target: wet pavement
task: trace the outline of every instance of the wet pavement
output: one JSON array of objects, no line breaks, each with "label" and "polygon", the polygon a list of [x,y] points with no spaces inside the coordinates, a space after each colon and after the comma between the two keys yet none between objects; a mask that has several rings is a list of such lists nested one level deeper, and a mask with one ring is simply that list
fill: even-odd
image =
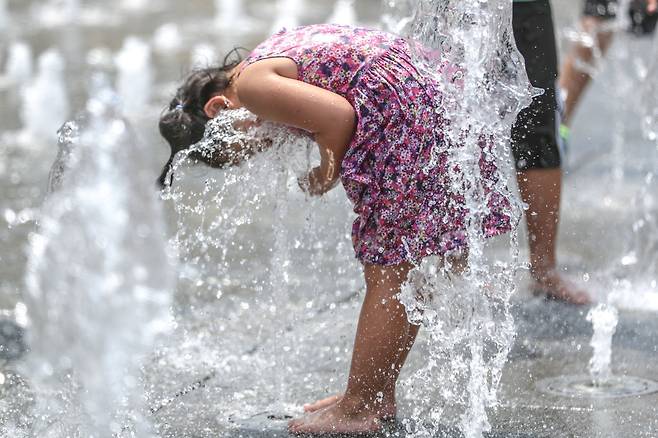
[{"label": "wet pavement", "polygon": [[[505,369],[500,390],[500,408],[489,413],[493,431],[485,436],[492,437],[658,437],[658,393],[612,398],[584,397],[562,397],[541,391],[539,383],[544,379],[587,374],[587,364],[592,353],[588,344],[591,337],[591,326],[585,319],[586,307],[576,307],[538,298],[516,297],[514,313],[519,333]],[[164,391],[173,382],[162,382],[162,388],[152,390],[171,402],[154,413],[155,420],[164,430],[163,437],[212,437],[221,426],[218,417],[229,414],[207,409],[214,397],[226,396],[234,389],[229,382],[220,382],[215,375],[209,374],[185,386],[175,386],[176,391]],[[649,379],[658,379],[658,353],[655,340],[658,336],[658,321],[653,313],[622,311],[613,344],[612,370],[615,376],[631,376]],[[308,395],[322,396],[331,392],[308,394],[293,387],[288,409],[266,410],[234,421],[232,431],[227,436],[250,438],[287,436],[284,425],[288,419],[301,413],[300,405],[309,400]],[[349,322],[325,334],[330,339],[345,339],[344,346],[348,348],[353,326]],[[289,357],[292,362],[312,365],[319,352],[309,345],[298,357]],[[413,369],[423,361],[424,345],[421,332],[420,340],[409,358],[409,368]],[[446,414],[444,429],[438,437],[460,437],[455,419]],[[401,425],[390,426],[382,436],[406,436]],[[319,364],[314,373],[332,375],[337,370],[330,364]],[[405,400],[403,392],[400,401],[400,417],[404,418],[413,400]],[[173,379],[181,382],[190,381],[190,376],[183,373]],[[348,308],[356,315],[357,296]],[[158,386],[158,377],[153,374],[149,380],[152,385]],[[204,404],[198,410],[197,403]],[[332,388],[339,389],[335,382]],[[351,315],[344,315],[348,321]]]},{"label": "wet pavement", "polygon": [[[349,363],[318,359],[328,345],[349,353],[360,296],[355,295],[336,309],[341,315],[339,322],[332,311],[317,316],[295,329],[296,337],[305,337],[302,347],[287,358],[289,366],[299,370],[286,369],[287,382],[283,382],[284,394],[278,400],[276,389],[255,372],[237,375],[233,381],[211,357],[227,357],[217,346],[217,337],[208,335],[210,323],[181,324],[161,347],[161,353],[147,364],[144,376],[148,387],[150,415],[162,438],[199,438],[222,437],[248,438],[287,437],[284,426],[288,420],[301,414],[301,403],[340,391]],[[514,299],[514,314],[518,329],[516,341],[504,371],[499,395],[500,407],[489,412],[492,431],[484,436],[505,438],[538,437],[658,437],[658,392],[638,396],[610,397],[566,397],[543,392],[541,386],[542,380],[564,376],[582,376],[587,374],[587,364],[591,355],[591,326],[585,319],[588,307],[577,307],[521,294]],[[658,353],[655,340],[658,336],[658,320],[653,312],[621,311],[617,331],[613,339],[612,372],[619,377],[658,378]],[[28,384],[11,371],[5,373],[5,382],[0,387],[0,425],[12,425],[18,431],[29,431],[34,400]],[[458,417],[451,415],[451,406],[446,406],[439,437],[454,438],[462,436],[457,427]],[[422,330],[401,380],[422,363],[425,356],[425,341]],[[242,357],[252,355],[257,368],[262,366],[258,343],[240,345]],[[414,401],[407,399],[403,384],[399,394],[399,418],[406,418]],[[387,424],[385,433],[376,436],[406,437],[402,423]],[[204,351],[195,360],[195,367],[180,363],[193,352]],[[277,371],[265,365],[261,370],[276,380]],[[249,409],[240,412],[240,398],[248,401]],[[328,324],[330,328],[322,333],[312,328]],[[189,341],[193,338],[206,340],[192,346]],[[313,376],[310,381],[306,378],[294,379],[307,373]],[[250,398],[245,389],[253,391],[255,398]],[[226,409],[227,399],[234,409]],[[260,407],[255,399],[263,401]]]}]

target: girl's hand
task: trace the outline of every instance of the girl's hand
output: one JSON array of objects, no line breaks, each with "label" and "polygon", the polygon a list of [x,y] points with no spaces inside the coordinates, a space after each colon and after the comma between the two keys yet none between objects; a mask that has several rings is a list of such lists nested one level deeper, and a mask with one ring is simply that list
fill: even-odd
[{"label": "girl's hand", "polygon": [[306,175],[298,179],[298,183],[301,189],[306,193],[313,196],[319,196],[327,192],[336,186],[338,182],[338,178],[332,180],[325,178],[322,174],[320,167],[315,167]]}]

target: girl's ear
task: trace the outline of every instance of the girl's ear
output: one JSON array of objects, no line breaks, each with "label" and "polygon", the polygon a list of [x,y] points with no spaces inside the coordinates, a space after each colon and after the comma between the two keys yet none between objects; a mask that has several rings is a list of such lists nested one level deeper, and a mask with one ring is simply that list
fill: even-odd
[{"label": "girl's ear", "polygon": [[231,102],[224,96],[220,95],[216,95],[209,100],[204,107],[204,111],[207,117],[212,118],[216,117],[220,110],[229,108]]}]

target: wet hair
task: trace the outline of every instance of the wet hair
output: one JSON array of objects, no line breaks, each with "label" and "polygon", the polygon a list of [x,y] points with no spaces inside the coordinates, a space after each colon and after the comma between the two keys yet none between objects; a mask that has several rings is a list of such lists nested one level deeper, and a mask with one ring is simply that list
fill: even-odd
[{"label": "wet hair", "polygon": [[[157,182],[161,188],[165,186],[167,175],[171,169],[174,156],[179,152],[188,148],[202,139],[209,117],[205,114],[204,107],[213,95],[222,92],[230,86],[232,79],[228,73],[242,61],[239,51],[244,49],[236,48],[227,54],[221,66],[201,69],[192,72],[178,89],[174,97],[162,114],[159,121],[159,132],[167,141],[171,150],[170,158],[165,165]],[[213,167],[219,167],[220,163],[213,159],[211,154],[192,153],[193,157]]]}]

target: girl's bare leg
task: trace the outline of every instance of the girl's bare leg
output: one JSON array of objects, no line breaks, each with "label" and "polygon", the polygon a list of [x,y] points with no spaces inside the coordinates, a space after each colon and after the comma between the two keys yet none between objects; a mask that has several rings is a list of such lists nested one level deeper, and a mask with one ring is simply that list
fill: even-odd
[{"label": "girl's bare leg", "polygon": [[[381,419],[388,420],[395,418],[397,412],[397,408],[395,394],[396,384],[401,370],[405,363],[409,352],[410,352],[420,328],[420,325],[410,325],[409,331],[404,342],[405,347],[402,350],[395,363],[395,367],[391,374],[385,390],[382,402]],[[304,412],[314,412],[336,403],[343,398],[343,394],[336,394],[317,401],[313,403],[304,405]]]},{"label": "girl's bare leg", "polygon": [[[564,123],[568,126],[570,126],[577,105],[582,95],[586,89],[591,79],[588,73],[581,70],[578,66],[579,61],[590,64],[594,58],[595,54],[595,50],[591,47],[587,47],[579,43],[575,43],[561,68],[560,81],[560,87],[565,93]],[[604,56],[612,42],[613,36],[612,32],[599,29],[605,20],[594,17],[583,17],[581,20],[581,25],[586,32],[595,36],[596,43],[601,55]]]},{"label": "girl's bare leg", "polygon": [[409,350],[415,336],[412,326],[408,321],[405,308],[396,297],[412,266],[407,263],[389,267],[366,265],[364,269],[367,289],[366,296],[360,313],[347,388],[344,395],[337,402],[308,416],[289,422],[289,430],[294,433],[354,433],[374,431],[381,429],[380,419],[384,413],[384,394],[394,392],[395,384],[402,365],[402,353]]}]

